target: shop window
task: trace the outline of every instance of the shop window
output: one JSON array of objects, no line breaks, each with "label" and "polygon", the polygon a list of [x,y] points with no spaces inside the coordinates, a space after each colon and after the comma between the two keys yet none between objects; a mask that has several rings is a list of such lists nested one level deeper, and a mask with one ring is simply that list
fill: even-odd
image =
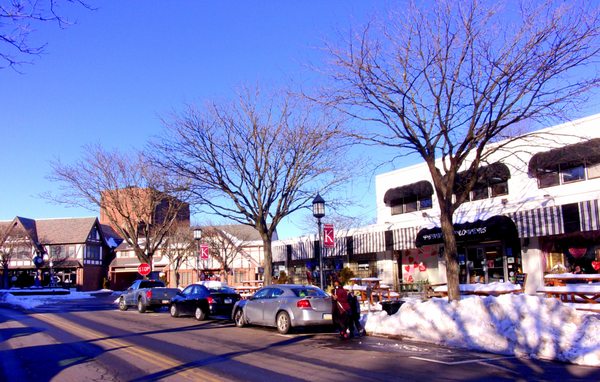
[{"label": "shop window", "polygon": [[587,173],[588,179],[600,178],[600,163],[598,164],[588,165],[587,168]]},{"label": "shop window", "polygon": [[564,169],[561,169],[561,171],[562,179],[563,183],[569,183],[584,180],[585,178],[585,169],[583,165],[579,165],[579,166],[572,167]]},{"label": "shop window", "polygon": [[567,270],[565,259],[565,255],[560,252],[551,252],[546,254],[546,272],[557,273],[561,273]]}]

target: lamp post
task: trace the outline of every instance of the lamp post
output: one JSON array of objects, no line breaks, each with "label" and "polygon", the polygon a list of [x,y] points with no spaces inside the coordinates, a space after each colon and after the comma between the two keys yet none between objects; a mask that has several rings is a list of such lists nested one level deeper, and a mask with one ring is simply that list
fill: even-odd
[{"label": "lamp post", "polygon": [[319,239],[318,243],[319,253],[319,260],[320,288],[323,289],[324,287],[323,268],[323,264],[322,257],[323,259],[322,248],[322,243],[321,220],[325,215],[325,201],[318,193],[312,202],[313,211],[313,215],[317,220],[318,231]]},{"label": "lamp post", "polygon": [[197,249],[196,254],[196,264],[197,276],[199,282],[200,280],[200,272],[199,268],[200,256],[200,241],[202,237],[202,229],[196,227],[193,231],[193,238],[197,245],[196,244]]}]

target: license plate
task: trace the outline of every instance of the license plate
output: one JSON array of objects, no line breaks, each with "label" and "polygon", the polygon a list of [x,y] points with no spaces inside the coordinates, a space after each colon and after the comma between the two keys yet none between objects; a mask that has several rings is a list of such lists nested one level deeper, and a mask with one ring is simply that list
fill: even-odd
[{"label": "license plate", "polygon": [[233,302],[231,298],[225,298],[224,301],[225,304],[231,304]]},{"label": "license plate", "polygon": [[332,314],[328,313],[324,314],[323,315],[323,319],[328,320],[332,320]]},{"label": "license plate", "polygon": [[168,300],[162,300],[162,304],[167,304],[171,301]]}]

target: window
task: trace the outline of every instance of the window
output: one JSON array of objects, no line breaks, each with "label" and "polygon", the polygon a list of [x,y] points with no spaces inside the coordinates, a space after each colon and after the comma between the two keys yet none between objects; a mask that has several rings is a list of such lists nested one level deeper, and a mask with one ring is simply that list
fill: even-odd
[{"label": "window", "polygon": [[76,246],[74,245],[68,245],[70,246],[66,246],[66,251],[67,257],[72,258],[74,258],[76,255]]},{"label": "window", "polygon": [[600,178],[600,163],[598,164],[591,164],[587,166],[587,173],[588,179]]},{"label": "window", "polygon": [[508,193],[508,183],[506,182],[502,182],[500,183],[494,184],[490,186],[491,190],[491,196],[494,197],[498,196],[507,195]]},{"label": "window", "polygon": [[432,208],[432,200],[431,196],[427,197],[418,198],[413,196],[413,197],[404,198],[400,200],[393,201],[391,207],[391,211],[392,215],[395,215],[413,212]]},{"label": "window", "polygon": [[475,187],[471,192],[471,200],[480,200],[484,199],[489,198],[489,194],[487,185],[482,187],[481,186],[479,187]]},{"label": "window", "polygon": [[561,171],[562,179],[563,183],[569,183],[578,181],[585,180],[585,169],[583,165],[579,165],[579,166],[563,169],[561,167]]},{"label": "window", "polygon": [[561,205],[564,228],[565,233],[577,232],[581,230],[579,215],[579,208],[577,203],[573,203],[569,204]]},{"label": "window", "polygon": [[99,246],[94,246],[88,245],[86,249],[86,254],[85,259],[92,260],[100,260],[101,258],[101,251]]},{"label": "window", "polygon": [[560,179],[558,170],[553,172],[549,172],[542,174],[538,176],[539,187],[542,188],[550,187],[555,186],[560,184]]},{"label": "window", "polygon": [[90,240],[95,241],[99,241],[100,239],[99,233],[96,227],[94,226],[91,230],[89,235],[88,238]]}]

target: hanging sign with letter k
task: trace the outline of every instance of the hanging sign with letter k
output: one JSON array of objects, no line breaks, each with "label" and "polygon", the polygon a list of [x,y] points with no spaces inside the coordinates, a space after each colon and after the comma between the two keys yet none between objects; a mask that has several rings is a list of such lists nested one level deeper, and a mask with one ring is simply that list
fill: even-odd
[{"label": "hanging sign with letter k", "polygon": [[333,224],[324,224],[323,234],[324,240],[324,247],[327,248],[333,248],[335,247],[334,234],[334,229]]}]

